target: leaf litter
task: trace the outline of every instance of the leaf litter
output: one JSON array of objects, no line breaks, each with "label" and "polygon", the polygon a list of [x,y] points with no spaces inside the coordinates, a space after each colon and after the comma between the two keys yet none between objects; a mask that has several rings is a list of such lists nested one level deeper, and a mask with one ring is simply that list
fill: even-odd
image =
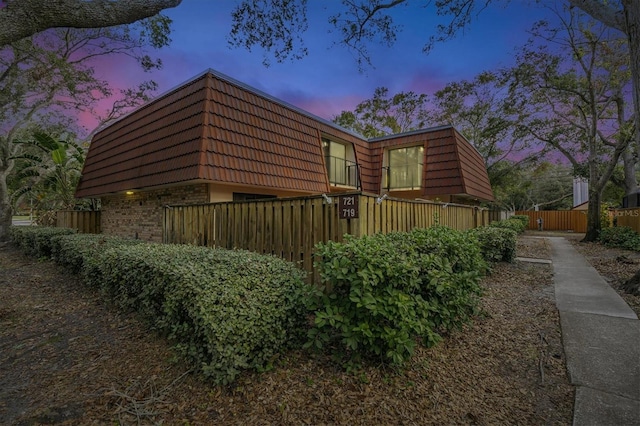
[{"label": "leaf litter", "polygon": [[[553,298],[551,266],[519,262],[496,265],[483,283],[482,313],[462,329],[451,333],[433,348],[418,348],[410,361],[401,369],[380,365],[365,365],[359,370],[347,372],[332,361],[330,355],[291,351],[276,359],[273,370],[262,373],[246,372],[230,386],[214,386],[197,377],[173,352],[168,342],[138,321],[134,315],[120,313],[103,302],[95,291],[51,262],[28,258],[10,246],[0,248],[0,395],[0,424],[262,424],[368,424],[451,424],[488,425],[492,424],[547,425],[571,423],[574,392],[567,378],[557,311]],[[549,245],[539,239],[519,237],[517,256],[550,259]]]}]

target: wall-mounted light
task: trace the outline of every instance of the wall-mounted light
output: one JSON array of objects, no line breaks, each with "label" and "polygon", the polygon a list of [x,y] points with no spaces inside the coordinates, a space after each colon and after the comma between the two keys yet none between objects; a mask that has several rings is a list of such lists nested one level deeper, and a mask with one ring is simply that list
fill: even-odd
[{"label": "wall-mounted light", "polygon": [[333,200],[332,199],[332,198],[323,193],[322,196],[324,200],[325,203],[327,204],[331,204]]},{"label": "wall-mounted light", "polygon": [[381,204],[383,200],[385,200],[388,196],[388,194],[386,194],[382,195],[383,196],[377,198],[376,201],[377,204]]},{"label": "wall-mounted light", "polygon": [[444,203],[446,204],[442,205],[443,210],[444,209],[448,207],[449,203]]},{"label": "wall-mounted light", "polygon": [[128,195],[132,195],[135,193],[132,191],[126,191],[126,194]]}]

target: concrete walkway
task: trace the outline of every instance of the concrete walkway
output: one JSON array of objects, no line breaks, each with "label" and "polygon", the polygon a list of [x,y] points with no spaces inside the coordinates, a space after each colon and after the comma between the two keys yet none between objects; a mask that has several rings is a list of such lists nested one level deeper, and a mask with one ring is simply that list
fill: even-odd
[{"label": "concrete walkway", "polygon": [[569,241],[561,237],[546,237],[551,241],[556,303],[560,314],[562,336],[570,381],[576,388],[573,424],[577,426],[588,425],[609,425],[613,426],[640,425],[640,322],[635,314],[624,301],[604,280],[582,255],[575,250]]}]

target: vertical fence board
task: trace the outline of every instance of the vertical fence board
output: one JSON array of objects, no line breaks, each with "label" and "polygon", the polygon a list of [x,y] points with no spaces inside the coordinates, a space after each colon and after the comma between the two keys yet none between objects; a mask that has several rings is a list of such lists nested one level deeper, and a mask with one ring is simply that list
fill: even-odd
[{"label": "vertical fence board", "polygon": [[81,233],[88,233],[97,234],[101,233],[100,218],[100,211],[78,211],[62,210],[56,212],[56,226],[59,227],[74,229]]}]

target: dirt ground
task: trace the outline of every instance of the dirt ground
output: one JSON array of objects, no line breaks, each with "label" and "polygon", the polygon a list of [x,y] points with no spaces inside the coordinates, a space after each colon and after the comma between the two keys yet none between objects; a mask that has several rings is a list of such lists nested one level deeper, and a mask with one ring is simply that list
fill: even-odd
[{"label": "dirt ground", "polygon": [[[25,257],[9,245],[0,248],[0,424],[19,425],[54,424],[173,424],[193,425],[214,424],[389,424],[558,425],[571,423],[574,392],[567,379],[557,312],[554,305],[551,266],[526,263],[499,264],[484,281],[483,314],[463,330],[452,334],[432,349],[419,349],[403,370],[375,365],[347,373],[332,363],[329,356],[292,351],[279,359],[274,369],[264,373],[247,372],[232,386],[220,387],[204,382],[174,355],[169,343],[141,325],[133,315],[122,314],[105,304],[95,292],[51,262]],[[520,237],[518,256],[550,259],[549,245],[544,239]]]}]

